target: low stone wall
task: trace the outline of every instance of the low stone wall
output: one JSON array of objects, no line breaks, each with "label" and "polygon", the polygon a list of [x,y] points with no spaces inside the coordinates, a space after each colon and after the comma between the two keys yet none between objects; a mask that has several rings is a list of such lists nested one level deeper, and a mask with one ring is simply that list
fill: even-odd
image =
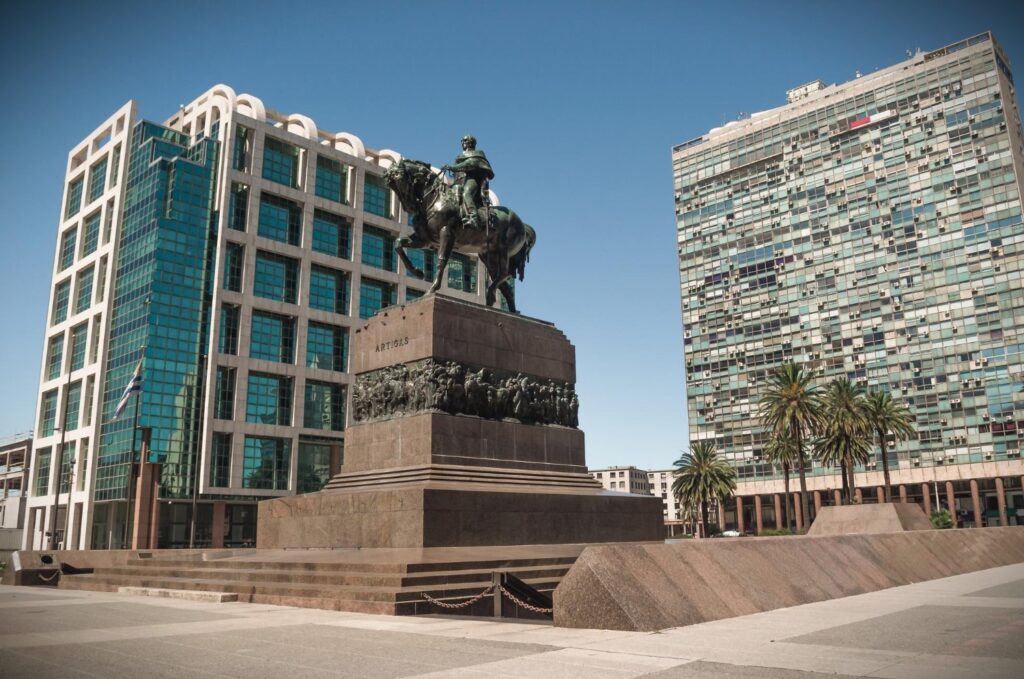
[{"label": "low stone wall", "polygon": [[897,533],[810,537],[714,539],[655,545],[603,545],[586,548],[554,593],[554,621],[557,626],[583,628],[652,631],[860,594],[1024,561],[1024,527],[913,531]]}]

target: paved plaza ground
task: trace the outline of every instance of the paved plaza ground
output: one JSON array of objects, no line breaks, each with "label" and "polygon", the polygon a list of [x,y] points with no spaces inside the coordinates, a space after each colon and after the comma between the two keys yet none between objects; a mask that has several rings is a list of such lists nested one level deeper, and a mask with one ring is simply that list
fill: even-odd
[{"label": "paved plaza ground", "polygon": [[54,589],[0,587],[0,678],[232,677],[479,678],[526,677],[600,679],[655,677],[660,679],[870,677],[935,679],[969,677],[1021,677],[1024,673],[1024,563],[862,595],[653,633],[560,629],[549,625],[500,622],[478,619],[388,617],[237,603],[217,604]]}]

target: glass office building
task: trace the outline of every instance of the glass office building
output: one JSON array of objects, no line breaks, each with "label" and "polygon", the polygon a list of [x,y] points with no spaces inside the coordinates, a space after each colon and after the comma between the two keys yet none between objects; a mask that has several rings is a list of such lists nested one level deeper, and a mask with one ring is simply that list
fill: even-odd
[{"label": "glass office building", "polygon": [[[409,231],[407,216],[380,177],[400,156],[393,151],[369,149],[353,134],[325,132],[306,116],[272,112],[257,98],[219,84],[161,124],[137,119],[135,102],[126,104],[71,151],[65,180],[41,368],[33,472],[27,500],[25,548],[48,547],[51,526],[67,548],[118,548],[130,543],[129,488],[130,460],[140,461],[143,429],[150,441],[146,461],[160,464],[157,547],[248,546],[254,537],[257,500],[318,490],[342,463],[349,386],[348,357],[350,334],[380,308],[420,297],[430,284],[410,276],[394,255],[394,240]],[[475,260],[461,259],[444,285],[445,294],[482,304]],[[141,362],[143,388],[118,418],[114,416],[123,391]]]},{"label": "glass office building", "polygon": [[[987,33],[926,53],[844,84],[826,86],[818,80],[788,92],[788,104],[732,123],[672,148],[690,439],[711,439],[739,472],[741,498],[731,513],[732,526],[771,523],[781,485],[779,472],[763,460],[766,436],[757,419],[758,402],[771,372],[781,363],[794,360],[813,372],[819,385],[843,375],[863,387],[888,391],[911,407],[917,419],[917,439],[896,446],[890,459],[900,497],[930,506],[934,497],[959,512],[964,525],[1016,521],[1014,507],[1023,508],[1019,432],[1024,425],[1024,231],[1021,214],[1022,139],[1015,85],[1008,61],[991,34]],[[808,471],[815,504],[832,504],[839,481],[835,470],[816,465]],[[874,460],[857,476],[865,501],[875,499],[882,469]]]}]

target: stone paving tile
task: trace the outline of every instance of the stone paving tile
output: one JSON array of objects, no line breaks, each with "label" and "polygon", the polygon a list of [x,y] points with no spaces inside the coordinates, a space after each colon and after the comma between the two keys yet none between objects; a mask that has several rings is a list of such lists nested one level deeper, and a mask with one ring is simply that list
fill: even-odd
[{"label": "stone paving tile", "polygon": [[854,679],[854,675],[823,673],[789,669],[757,666],[744,666],[713,662],[696,661],[655,673],[646,675],[644,679],[826,679]]},{"label": "stone paving tile", "polygon": [[1017,610],[992,607],[944,606],[918,606],[907,610],[856,623],[838,626],[806,635],[788,638],[786,642],[852,648],[897,651],[911,648],[920,653],[952,655],[1015,658],[1024,659],[1024,620]]},{"label": "stone paving tile", "polygon": [[654,672],[673,666],[679,662],[675,659],[578,649],[562,649],[554,651],[504,661],[468,666],[455,671],[446,671],[417,675],[414,679],[477,679],[499,677],[561,679],[630,679],[647,676]]},{"label": "stone paving tile", "polygon": [[1024,580],[1017,580],[1017,581],[1006,583],[974,592],[970,592],[970,596],[977,597],[1010,598],[1016,598],[1014,599],[1024,598]]},{"label": "stone paving tile", "polygon": [[157,606],[128,599],[118,603],[97,603],[90,606],[68,606],[55,610],[53,606],[23,607],[16,612],[0,616],[0,635],[19,634],[92,629],[108,629],[116,627],[133,627],[154,624],[196,622],[227,618],[233,616],[208,612]]}]

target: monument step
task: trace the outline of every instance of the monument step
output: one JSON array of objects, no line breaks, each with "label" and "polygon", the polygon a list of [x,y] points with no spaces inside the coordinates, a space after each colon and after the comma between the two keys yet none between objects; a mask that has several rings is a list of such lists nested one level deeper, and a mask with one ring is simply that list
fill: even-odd
[{"label": "monument step", "polygon": [[141,587],[122,587],[117,588],[117,593],[130,595],[180,599],[191,601],[195,601],[215,603],[225,603],[238,601],[238,595],[234,593],[209,591],[202,591],[178,589],[168,589]]},{"label": "monument step", "polygon": [[129,559],[126,566],[150,569],[172,567],[181,569],[256,570],[321,573],[379,573],[384,574],[425,573],[438,571],[479,570],[509,570],[527,567],[552,566],[572,566],[583,546],[577,546],[565,553],[547,557],[521,558],[515,557],[483,559],[458,559],[416,562],[322,561],[298,561],[212,560],[208,561],[169,559]]},{"label": "monument step", "polygon": [[101,567],[94,570],[94,575],[102,578],[123,577],[165,577],[203,579],[220,579],[238,582],[267,583],[283,582],[298,584],[365,586],[422,586],[476,581],[494,571],[513,571],[520,579],[533,578],[561,578],[572,564],[563,563],[543,566],[527,566],[511,569],[507,567],[488,569],[475,568],[415,573],[363,573],[347,571],[332,572],[316,571],[304,572],[292,570],[203,568],[181,568],[174,566],[151,566]]}]

